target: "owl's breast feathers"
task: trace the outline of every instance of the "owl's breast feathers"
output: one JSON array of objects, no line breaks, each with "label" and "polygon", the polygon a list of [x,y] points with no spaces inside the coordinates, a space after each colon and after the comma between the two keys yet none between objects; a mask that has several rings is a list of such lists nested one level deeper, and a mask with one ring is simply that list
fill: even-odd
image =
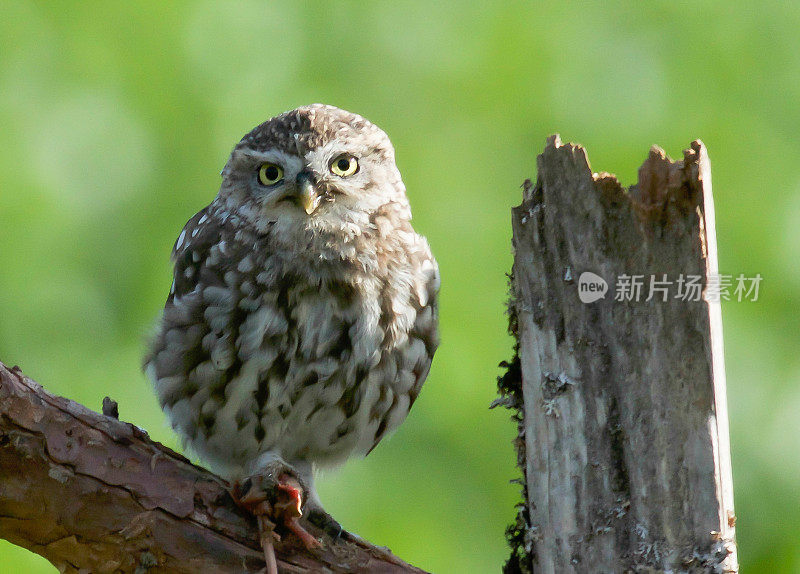
[{"label": "owl's breast feathers", "polygon": [[[174,280],[161,322],[145,364],[163,407],[168,411],[177,430],[198,453],[220,469],[245,464],[265,451],[278,450],[286,457],[337,464],[352,453],[366,454],[405,418],[426,377],[438,343],[437,318],[438,268],[425,239],[415,233],[406,219],[395,217],[391,210],[373,214],[367,227],[345,237],[310,237],[309,241],[289,242],[269,231],[258,234],[238,218],[212,204],[189,220],[173,248]],[[337,259],[329,256],[341,243]]]}]

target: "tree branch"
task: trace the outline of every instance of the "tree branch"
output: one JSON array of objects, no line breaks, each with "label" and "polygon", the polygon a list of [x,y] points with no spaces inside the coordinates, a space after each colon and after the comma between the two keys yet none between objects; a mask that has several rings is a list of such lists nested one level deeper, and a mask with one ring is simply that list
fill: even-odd
[{"label": "tree branch", "polygon": [[[0,362],[0,536],[47,558],[63,572],[114,572],[227,573],[256,572],[264,568],[254,520],[236,506],[229,495],[225,481],[148,437],[147,433],[136,426],[94,412],[70,400],[50,394],[26,376],[16,367],[10,370]],[[423,573],[387,552],[364,541],[334,540],[308,525],[310,531],[325,538],[324,548],[311,554],[289,535],[275,546],[281,572]]]}]

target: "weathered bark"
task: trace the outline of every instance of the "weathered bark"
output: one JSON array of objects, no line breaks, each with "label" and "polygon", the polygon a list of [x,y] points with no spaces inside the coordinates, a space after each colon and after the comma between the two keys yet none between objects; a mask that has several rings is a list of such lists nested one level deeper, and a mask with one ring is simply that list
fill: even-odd
[{"label": "weathered bark", "polygon": [[[256,572],[264,568],[254,520],[239,509],[230,498],[225,481],[160,444],[149,439],[145,431],[133,425],[94,412],[74,402],[48,393],[16,368],[9,370],[0,362],[0,537],[40,554],[64,572],[114,573],[118,572],[223,573]],[[324,539],[324,549],[313,553],[306,552],[290,535],[275,547],[282,572],[423,573],[381,549],[364,542]],[[322,537],[322,533],[308,525],[308,529]]]},{"label": "weathered bark", "polygon": [[[522,407],[520,426],[527,504],[520,508],[517,557],[511,569],[548,573],[591,572],[737,572],[733,504],[719,301],[676,299],[677,284],[669,285],[666,302],[661,291],[648,301],[650,277],[676,282],[680,276],[701,276],[703,287],[718,272],[709,161],[701,141],[693,142],[682,161],[673,162],[655,147],[639,172],[639,183],[626,192],[612,175],[592,173],[583,147],[561,143],[555,135],[538,158],[537,185],[525,185],[523,204],[513,210],[512,328],[518,336],[518,360],[501,384],[512,393],[504,401]],[[583,303],[579,297],[580,276],[588,271],[606,280],[609,292],[595,302]],[[641,299],[616,301],[615,280],[624,275],[644,275]],[[513,395],[514,377],[521,383],[521,397]]]}]

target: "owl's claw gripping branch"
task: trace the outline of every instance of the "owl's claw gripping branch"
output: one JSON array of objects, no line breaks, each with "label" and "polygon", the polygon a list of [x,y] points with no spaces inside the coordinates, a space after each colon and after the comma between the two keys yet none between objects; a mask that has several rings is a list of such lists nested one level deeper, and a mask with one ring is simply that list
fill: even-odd
[{"label": "owl's claw gripping branch", "polygon": [[235,483],[231,493],[238,506],[255,516],[259,528],[260,540],[265,557],[268,574],[277,574],[277,565],[273,543],[282,539],[275,529],[278,525],[295,534],[309,551],[323,545],[301,525],[298,519],[302,516],[304,489],[296,478],[286,473],[281,473],[275,481],[269,474],[249,478],[242,483]]}]

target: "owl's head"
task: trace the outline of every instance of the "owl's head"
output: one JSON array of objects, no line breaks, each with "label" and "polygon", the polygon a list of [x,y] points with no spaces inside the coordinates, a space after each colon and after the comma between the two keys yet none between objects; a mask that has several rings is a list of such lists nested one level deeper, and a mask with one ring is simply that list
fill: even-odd
[{"label": "owl's head", "polygon": [[393,204],[402,213],[408,212],[405,189],[395,162],[394,149],[387,135],[379,128],[361,116],[328,105],[312,104],[278,115],[258,126],[245,136],[234,149],[222,173],[223,180],[218,200],[258,227],[281,221],[288,225],[323,228],[367,221],[370,215],[388,204]]}]

